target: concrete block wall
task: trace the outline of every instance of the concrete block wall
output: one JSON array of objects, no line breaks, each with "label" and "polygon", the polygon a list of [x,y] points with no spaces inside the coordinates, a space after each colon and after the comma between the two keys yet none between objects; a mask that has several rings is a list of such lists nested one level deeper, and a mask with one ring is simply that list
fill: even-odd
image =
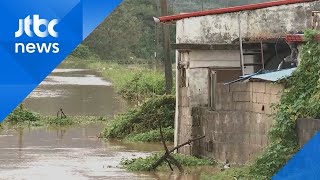
[{"label": "concrete block wall", "polygon": [[191,137],[206,135],[206,138],[198,142],[193,144],[190,151],[193,155],[211,157],[219,161],[224,162],[227,158],[231,163],[244,164],[255,158],[268,143],[267,133],[272,123],[272,111],[271,104],[277,103],[280,97],[283,87],[279,85],[268,82],[247,82],[245,83],[236,83],[229,86],[218,84],[217,89],[216,110],[206,107],[193,107],[191,113],[191,129],[186,131],[190,132]]},{"label": "concrete block wall", "polygon": [[320,119],[319,119],[302,118],[297,120],[297,125],[296,123],[297,129],[298,140],[299,146],[300,148],[304,146],[320,129]]}]

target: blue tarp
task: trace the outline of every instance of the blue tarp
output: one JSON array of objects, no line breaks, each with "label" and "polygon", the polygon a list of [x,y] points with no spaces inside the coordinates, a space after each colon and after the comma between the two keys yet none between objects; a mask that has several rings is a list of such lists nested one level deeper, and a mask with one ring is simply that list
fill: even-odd
[{"label": "blue tarp", "polygon": [[297,68],[290,68],[292,69],[288,69],[272,72],[261,74],[254,75],[249,78],[252,79],[258,79],[262,80],[275,82],[276,81],[283,79],[287,77],[290,77],[292,74],[296,69]]}]

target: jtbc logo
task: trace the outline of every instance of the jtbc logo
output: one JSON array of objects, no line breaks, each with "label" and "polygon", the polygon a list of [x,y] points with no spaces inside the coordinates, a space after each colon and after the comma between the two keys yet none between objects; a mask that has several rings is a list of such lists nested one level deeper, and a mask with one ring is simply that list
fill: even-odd
[{"label": "jtbc logo", "polygon": [[[39,15],[33,15],[33,19],[30,18],[30,15],[23,19],[19,19],[19,29],[16,33],[15,31],[15,36],[16,38],[21,37],[24,33],[30,37],[33,37],[33,33],[37,36],[41,38],[47,37],[49,34],[53,37],[58,37],[58,31],[57,33],[54,29],[55,27],[58,23],[59,22],[58,19],[53,19],[53,20],[49,22],[48,20],[44,19],[40,19]],[[42,28],[40,29],[41,26],[45,27],[44,29]],[[33,32],[32,29],[32,25],[33,27]]]}]

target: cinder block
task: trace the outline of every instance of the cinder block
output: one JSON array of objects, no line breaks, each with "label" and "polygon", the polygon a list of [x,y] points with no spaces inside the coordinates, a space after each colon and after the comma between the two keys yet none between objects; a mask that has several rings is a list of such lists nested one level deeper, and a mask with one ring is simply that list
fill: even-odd
[{"label": "cinder block", "polygon": [[222,94],[227,94],[231,92],[231,87],[229,85],[219,84],[221,83],[217,84],[217,88],[218,92],[220,92]]},{"label": "cinder block", "polygon": [[252,86],[253,88],[253,92],[257,92],[264,93],[266,92],[266,83],[264,82],[253,82]]},{"label": "cinder block", "polygon": [[262,147],[266,147],[268,144],[268,137],[269,136],[265,135],[260,136],[262,137],[261,141],[261,145]]},{"label": "cinder block", "polygon": [[270,97],[270,104],[275,104],[279,102],[280,100],[280,99],[279,95],[277,95],[271,94]]},{"label": "cinder block", "polygon": [[[238,164],[240,160],[239,159],[241,155],[237,152],[234,152],[233,150],[231,157],[232,155],[232,162],[237,162]],[[233,148],[236,149],[237,149],[237,147]]]},{"label": "cinder block", "polygon": [[252,133],[250,133],[250,143],[248,144],[253,145],[256,143],[256,134]]},{"label": "cinder block", "polygon": [[283,91],[284,87],[283,89],[283,85],[279,84],[272,84],[271,87],[271,92],[269,93],[276,95],[280,95]]},{"label": "cinder block", "polygon": [[265,109],[267,105],[265,104],[256,103],[252,103],[252,112],[261,113],[265,113]]},{"label": "cinder block", "polygon": [[251,144],[250,143],[250,134],[248,133],[244,133],[246,134],[243,134],[244,139],[243,142],[240,142],[247,145]]},{"label": "cinder block", "polygon": [[230,85],[230,90],[233,92],[248,92],[252,91],[252,82],[242,82],[238,83],[235,83]]},{"label": "cinder block", "polygon": [[224,103],[222,106],[221,110],[224,111],[231,111],[235,109],[235,103],[233,102],[227,102],[229,103]]},{"label": "cinder block", "polygon": [[226,158],[227,147],[226,143],[221,143],[220,146],[221,146],[220,151],[220,159],[225,160]]},{"label": "cinder block", "polygon": [[251,120],[250,122],[251,116],[250,119],[245,119],[243,124],[244,124],[243,134],[244,133],[250,132],[250,130]]},{"label": "cinder block", "polygon": [[264,102],[262,103],[266,104],[270,104],[271,100],[271,94],[264,94]]},{"label": "cinder block", "polygon": [[260,135],[266,135],[267,134],[266,129],[266,124],[263,122],[259,124],[258,127],[259,127],[258,132]]},{"label": "cinder block", "polygon": [[201,111],[200,107],[192,107],[191,109],[192,115],[201,115]]},{"label": "cinder block", "polygon": [[272,109],[271,105],[267,104],[265,106],[265,114],[271,116],[274,112],[273,111],[273,107]]},{"label": "cinder block", "polygon": [[251,93],[249,92],[233,92],[233,101],[236,102],[250,102],[251,100]]},{"label": "cinder block", "polygon": [[257,98],[257,103],[264,103],[264,99],[265,95],[264,93],[255,93]]},{"label": "cinder block", "polygon": [[218,132],[222,132],[222,121],[221,123],[219,118],[218,120],[215,121],[215,131]]},{"label": "cinder block", "polygon": [[234,132],[235,129],[234,124],[234,123],[230,121],[230,122],[227,123],[226,127],[226,131],[230,133]]},{"label": "cinder block", "polygon": [[[264,120],[264,114],[257,113],[256,115],[256,119],[255,123],[259,124],[263,122]],[[258,129],[257,128],[257,130],[258,130]]]},{"label": "cinder block", "polygon": [[272,83],[266,83],[266,92],[264,93],[271,94]]},{"label": "cinder block", "polygon": [[252,93],[252,102],[257,103],[257,94],[259,93]]},{"label": "cinder block", "polygon": [[248,102],[235,102],[234,105],[236,111],[251,111],[252,107],[252,103]]},{"label": "cinder block", "polygon": [[259,145],[260,147],[262,144],[262,138],[260,134],[256,134],[256,140],[255,145]]}]

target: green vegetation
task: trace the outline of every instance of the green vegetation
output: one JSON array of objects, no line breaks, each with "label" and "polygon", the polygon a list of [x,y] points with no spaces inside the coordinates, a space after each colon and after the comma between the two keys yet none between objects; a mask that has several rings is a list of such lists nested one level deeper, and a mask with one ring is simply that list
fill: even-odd
[{"label": "green vegetation", "polygon": [[[154,154],[145,158],[125,159],[121,160],[121,165],[126,169],[130,171],[148,171],[149,169],[163,154],[159,153],[158,154]],[[213,165],[217,164],[213,160],[209,159],[201,159],[191,156],[184,155],[180,154],[173,154],[173,157],[178,160],[178,161],[181,165],[185,167],[189,167],[196,166],[196,167],[203,166]],[[167,164],[168,163],[164,163],[158,168],[161,170],[167,168],[169,168]]]},{"label": "green vegetation", "polygon": [[111,80],[114,84],[114,88],[115,88],[118,94],[122,95],[125,99],[134,100],[142,100],[146,98],[151,97],[155,95],[163,95],[165,92],[165,81],[164,74],[159,71],[155,71],[145,67],[141,66],[124,67],[118,64],[113,63],[113,64],[100,61],[92,62],[86,65],[90,68],[99,71],[102,75],[104,77]]},{"label": "green vegetation", "polygon": [[306,31],[305,36],[308,42],[303,47],[301,54],[301,62],[299,66],[292,76],[285,81],[286,87],[279,104],[274,107],[277,111],[274,117],[275,121],[269,133],[271,143],[262,156],[258,158],[255,164],[251,167],[251,172],[257,176],[269,178],[275,174],[280,168],[284,166],[287,161],[298,151],[297,138],[295,130],[296,122],[298,118],[320,118],[320,75],[319,71],[320,67],[320,44],[314,40],[314,36],[318,33],[315,31]]},{"label": "green vegetation", "polygon": [[61,118],[59,117],[54,117],[42,116],[36,113],[30,111],[24,108],[20,105],[20,107],[16,108],[13,112],[9,114],[1,125],[0,128],[13,127],[41,127],[45,126],[60,127],[76,125],[82,125],[97,122],[106,122],[106,119],[101,117],[93,117],[77,116]]},{"label": "green vegetation", "polygon": [[[136,142],[160,142],[161,140],[160,130],[159,129],[155,129],[147,132],[131,135],[127,136],[126,139],[127,141]],[[173,142],[174,140],[174,130],[172,127],[168,127],[162,129],[164,140],[169,142]]]},{"label": "green vegetation", "polygon": [[48,121],[47,121],[49,125],[54,126],[70,126],[74,124],[74,121],[70,118],[67,117],[63,118],[58,117],[54,118],[48,118]]},{"label": "green vegetation", "polygon": [[15,124],[27,122],[30,124],[37,126],[40,120],[40,115],[39,115],[35,113],[31,112],[24,108],[23,107],[21,104],[20,107],[17,108],[11,113],[6,117],[6,121],[12,124]]},{"label": "green vegetation", "polygon": [[[165,96],[160,96],[149,99],[144,103],[140,106],[131,110],[126,113],[118,115],[115,119],[108,124],[103,133],[104,137],[109,138],[120,138],[120,139],[128,137],[130,135],[133,139],[139,138],[139,141],[145,140],[150,141],[157,141],[159,137],[156,137],[156,131],[152,130],[159,130],[160,121],[163,128],[169,128],[173,129],[174,121],[175,104],[175,100],[174,96],[168,95],[163,95]],[[166,134],[171,131],[168,129],[166,129]],[[137,135],[136,138],[132,135]],[[170,134],[165,136],[170,137]],[[149,136],[147,137],[141,137],[143,136]],[[145,133],[143,135],[140,133]]]},{"label": "green vegetation", "polygon": [[91,52],[89,48],[87,46],[80,44],[70,55],[71,57],[81,59],[99,59],[99,57]]}]

